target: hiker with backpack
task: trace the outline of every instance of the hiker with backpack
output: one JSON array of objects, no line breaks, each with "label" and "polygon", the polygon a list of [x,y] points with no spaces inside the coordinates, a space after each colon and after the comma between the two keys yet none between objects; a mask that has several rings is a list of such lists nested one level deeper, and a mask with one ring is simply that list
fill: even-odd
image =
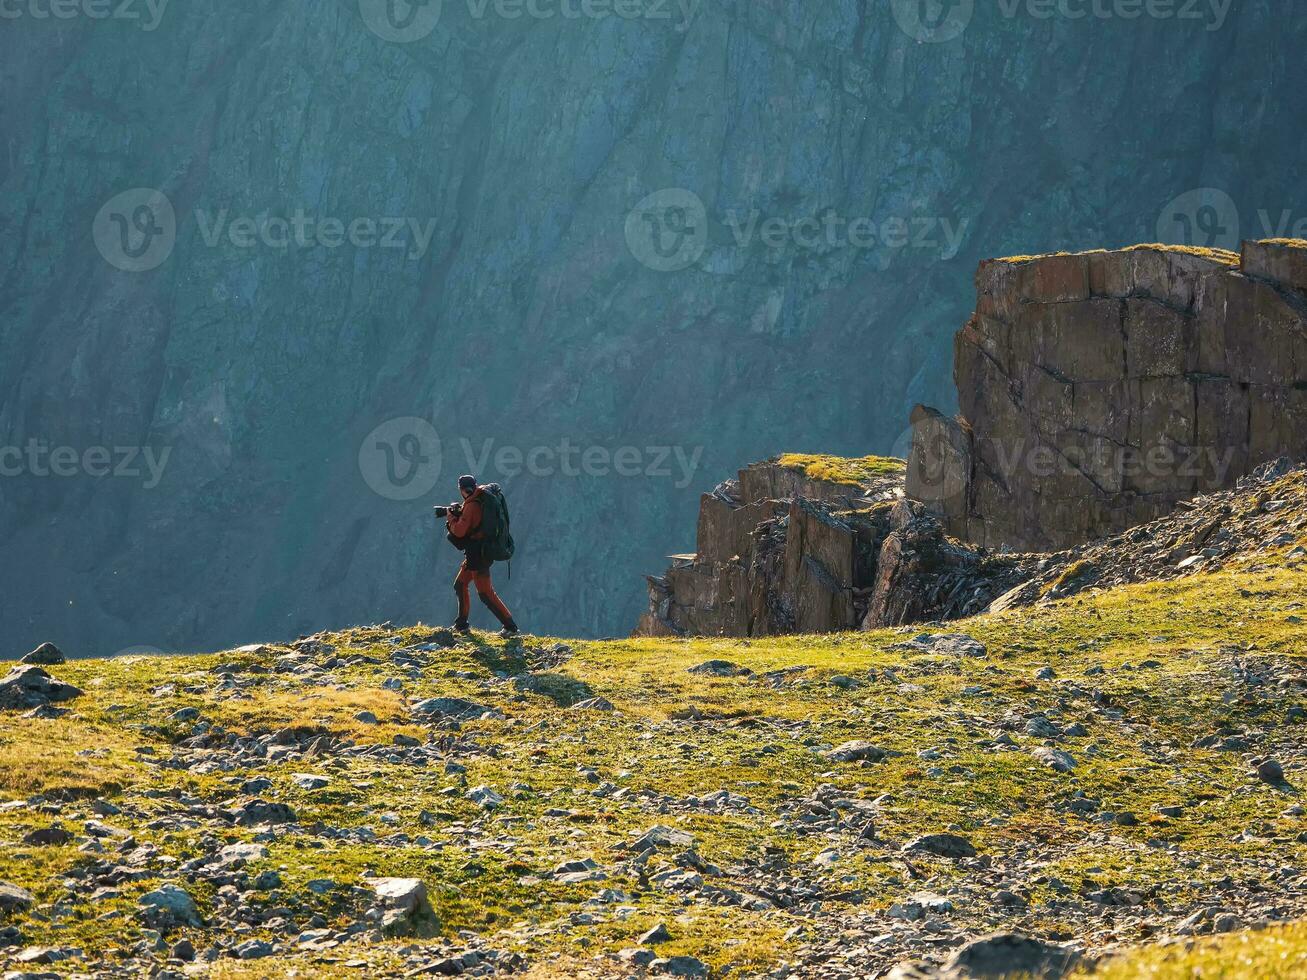
[{"label": "hiker with backpack", "polygon": [[495,561],[509,561],[513,557],[514,549],[506,500],[498,484],[479,486],[474,476],[464,475],[458,481],[462,502],[446,508],[436,508],[437,517],[445,517],[449,541],[466,555],[453,585],[458,598],[458,617],[453,627],[461,632],[470,632],[469,620],[470,602],[469,585],[475,585],[480,600],[492,612],[502,625],[500,636],[506,638],[517,635],[519,630],[509,610],[494,590],[489,570]]}]

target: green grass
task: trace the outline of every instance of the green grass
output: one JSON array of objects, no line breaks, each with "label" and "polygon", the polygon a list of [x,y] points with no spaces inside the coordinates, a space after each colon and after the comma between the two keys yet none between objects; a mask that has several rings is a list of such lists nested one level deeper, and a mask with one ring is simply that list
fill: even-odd
[{"label": "green grass", "polygon": [[[1188,749],[1195,736],[1226,727],[1261,730],[1269,748],[1302,740],[1304,727],[1284,725],[1285,709],[1302,701],[1301,688],[1244,689],[1230,668],[1236,654],[1279,676],[1303,672],[1307,629],[1292,613],[1307,604],[1307,573],[1279,568],[1230,572],[1110,591],[950,625],[986,643],[990,655],[961,661],[892,649],[916,630],[763,639],[631,640],[573,643],[570,658],[549,668],[615,703],[615,714],[568,710],[508,682],[548,640],[510,646],[487,640],[437,653],[416,678],[388,662],[391,650],[420,641],[430,630],[354,630],[329,637],[342,663],[319,685],[271,669],[285,648],[207,656],[78,661],[51,671],[88,692],[65,718],[41,722],[0,714],[0,803],[43,793],[65,801],[65,825],[79,829],[88,795],[104,795],[128,813],[107,819],[181,862],[203,851],[203,838],[250,839],[251,831],[211,822],[155,823],[180,797],[223,806],[252,774],[272,780],[269,796],[294,805],[302,830],[278,835],[261,867],[282,868],[283,886],[263,899],[344,927],[364,906],[364,873],[423,877],[446,936],[468,929],[528,956],[540,976],[559,975],[627,946],[658,920],[670,923],[676,939],[659,953],[685,952],[740,975],[769,969],[797,952],[790,928],[813,923],[793,911],[756,912],[688,901],[617,869],[608,880],[568,886],[547,876],[560,861],[590,856],[614,869],[626,840],[659,822],[693,833],[697,852],[733,877],[778,855],[794,877],[837,896],[823,903],[823,921],[885,908],[911,890],[946,887],[960,872],[949,860],[913,859],[925,881],[908,881],[891,856],[911,837],[953,827],[994,856],[1017,853],[1036,838],[1050,855],[1042,872],[1078,889],[1167,887],[1166,903],[1190,901],[1256,853],[1295,866],[1307,860],[1283,792],[1252,780],[1238,754]],[[465,775],[368,758],[342,757],[269,763],[255,772],[161,766],[193,726],[168,720],[177,707],[195,706],[205,723],[245,735],[299,726],[374,745],[429,731],[407,717],[406,702],[434,695],[467,697],[502,710],[507,718],[463,725]],[[111,901],[93,904],[61,877],[94,858],[74,847],[34,848],[16,842],[51,818],[26,808],[0,810],[0,877],[33,890],[39,907],[15,920],[31,944],[81,946],[93,960],[138,939],[135,899],[171,875],[158,866]],[[832,839],[782,821],[791,802],[825,783],[863,801],[881,797],[875,846],[859,845],[852,831],[838,841],[844,858],[830,869],[812,863]],[[1088,731],[1061,743],[1081,763],[1071,775],[1053,773],[1029,755],[1043,740],[1012,730],[1021,751],[994,751],[993,730],[1006,714],[1036,711]],[[401,943],[338,949],[329,962],[303,954],[251,965],[220,963],[215,976],[266,975],[296,966],[324,975],[358,975],[342,962],[357,955],[379,973],[395,965]],[[1137,814],[1137,826],[1112,826],[1110,839],[1063,807],[1076,790],[1101,801],[1104,810]],[[830,763],[820,750],[859,737],[903,754],[876,765]],[[754,810],[717,813],[656,805],[723,789],[745,796]],[[407,834],[410,843],[341,842],[312,831],[317,824]],[[1058,920],[1041,885],[1012,926],[1037,933]],[[212,668],[222,662],[257,668],[237,693],[215,689]],[[689,674],[687,668],[716,657],[746,666],[755,676],[715,678]],[[462,793],[485,782],[507,797],[503,809],[485,815]],[[605,886],[628,893],[627,914],[584,904]],[[291,788],[292,772],[328,774],[332,786],[312,794]],[[775,688],[756,675],[798,665],[806,668]],[[332,878],[342,887],[324,897],[306,888],[313,878]],[[598,921],[560,929],[573,913],[589,907]],[[1237,841],[1236,829],[1267,824],[1266,838]],[[580,766],[623,792],[598,795]],[[838,673],[862,682],[850,690],[828,683]],[[1163,805],[1186,807],[1179,818],[1155,816]],[[377,714],[378,726],[354,721],[362,708]],[[402,695],[381,687],[390,676],[403,680]],[[215,895],[196,889],[203,911],[210,912]],[[1044,665],[1055,668],[1055,681],[1034,679]],[[916,753],[931,747],[944,758],[925,762]],[[213,937],[192,929],[198,947]]]},{"label": "green grass", "polygon": [[906,468],[906,463],[899,459],[874,455],[860,458],[845,458],[826,455],[786,454],[779,457],[777,461],[782,467],[803,473],[810,480],[831,482],[845,485],[860,486],[888,477],[902,475]]},{"label": "green grass", "polygon": [[1245,931],[1213,938],[1186,941],[1176,945],[1141,949],[1107,962],[1092,973],[1087,971],[1080,975],[1101,980],[1257,980],[1297,980],[1307,975],[1307,924],[1300,923],[1288,926],[1257,931]]}]

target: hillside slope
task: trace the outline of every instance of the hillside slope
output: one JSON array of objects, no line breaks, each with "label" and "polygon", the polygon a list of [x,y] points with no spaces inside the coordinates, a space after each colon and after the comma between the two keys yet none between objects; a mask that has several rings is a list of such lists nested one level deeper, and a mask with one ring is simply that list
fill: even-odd
[{"label": "hillside slope", "polygon": [[951,636],[908,630],[748,640],[460,643],[440,629],[381,626],[199,657],[139,657],[51,664],[43,669],[83,693],[29,712],[0,711],[0,961],[11,968],[137,973],[194,954],[212,976],[274,976],[294,967],[320,975],[529,972],[536,976],[612,976],[703,968],[718,976],[868,977],[908,959],[925,975],[951,957],[974,963],[989,947],[967,944],[993,931],[1023,933],[1069,964],[1068,951],[1091,957],[1179,933],[1225,932],[1307,917],[1307,826],[1299,792],[1307,776],[1307,571],[1298,540],[1269,547],[1258,563],[1169,582],[1131,585],[950,625]]}]

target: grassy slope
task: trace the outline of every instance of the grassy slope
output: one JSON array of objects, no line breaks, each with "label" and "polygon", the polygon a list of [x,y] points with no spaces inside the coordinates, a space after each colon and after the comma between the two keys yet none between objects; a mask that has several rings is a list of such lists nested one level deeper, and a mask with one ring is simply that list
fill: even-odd
[{"label": "grassy slope", "polygon": [[[543,696],[519,694],[499,676],[523,670],[520,650],[487,641],[443,654],[415,679],[385,663],[333,668],[336,684],[303,690],[289,674],[246,674],[238,693],[215,691],[211,669],[219,663],[271,664],[276,652],[78,662],[51,671],[88,691],[68,717],[47,722],[0,715],[0,801],[44,794],[104,795],[133,815],[109,819],[182,861],[202,851],[203,835],[246,840],[252,832],[204,822],[149,829],[146,818],[176,809],[166,793],[192,794],[207,803],[232,800],[251,771],[187,772],[158,765],[192,726],[166,720],[177,708],[193,704],[206,722],[242,733],[311,724],[367,742],[428,733],[410,722],[403,698],[457,694],[503,708],[510,721],[478,721],[463,727],[487,751],[463,753],[467,781],[440,771],[355,759],[268,764],[257,771],[276,785],[267,795],[294,804],[300,821],[429,836],[436,845],[341,844],[295,830],[279,835],[262,867],[281,867],[285,886],[266,899],[345,925],[358,913],[347,895],[317,896],[304,887],[315,877],[356,885],[363,871],[424,877],[447,933],[470,928],[551,967],[629,946],[649,925],[666,919],[677,938],[659,953],[690,952],[719,967],[759,969],[791,956],[798,940],[783,938],[800,917],[705,906],[620,878],[569,886],[541,876],[562,860],[590,856],[612,865],[622,841],[658,822],[689,829],[703,858],[730,870],[758,864],[767,846],[828,894],[864,893],[856,911],[880,908],[920,887],[945,888],[959,873],[947,860],[913,859],[927,880],[907,883],[891,852],[912,836],[956,826],[984,852],[1007,853],[1035,837],[1058,853],[1043,870],[1078,890],[1180,882],[1172,903],[1199,896],[1243,860],[1298,865],[1307,860],[1301,819],[1278,817],[1289,802],[1280,790],[1252,781],[1237,754],[1187,750],[1191,739],[1225,724],[1264,732],[1263,746],[1301,744],[1303,727],[1283,725],[1285,702],[1239,686],[1230,670],[1231,650],[1289,673],[1303,669],[1307,575],[1300,564],[1135,587],[954,626],[989,644],[990,657],[960,662],[888,650],[904,636],[895,632],[766,640],[628,641],[577,644],[561,671],[617,704],[614,715],[564,710]],[[121,885],[121,897],[92,903],[60,883],[60,875],[87,858],[73,846],[31,848],[16,842],[49,819],[28,809],[0,809],[0,877],[32,889],[42,905],[16,921],[32,943],[82,946],[94,955],[129,944],[136,938],[135,898],[170,874]],[[853,846],[833,869],[811,863],[831,839],[774,825],[786,802],[826,782],[865,799],[891,794],[877,821],[879,846]],[[1074,775],[1056,775],[1023,752],[986,749],[994,721],[1009,710],[1046,709],[1064,725],[1079,720],[1089,733],[1062,743],[1082,762]],[[677,799],[724,789],[747,796],[759,813],[655,812],[658,801],[594,796],[580,765],[634,794],[646,789]],[[762,672],[799,664],[811,668],[788,687],[691,675],[685,669],[718,656]],[[1102,831],[1054,809],[1076,789],[1140,818],[1140,825]],[[533,927],[564,921],[603,886],[629,892],[628,913],[600,906],[595,924],[532,935]],[[874,766],[829,763],[816,750],[863,737],[906,754]],[[1012,914],[1010,925],[1048,935],[1066,927],[1037,885],[1028,911]],[[357,630],[332,637],[342,654],[389,655],[393,630]],[[354,955],[384,970],[396,954],[384,944],[319,956],[318,975],[329,975]],[[488,817],[462,796],[461,788],[484,783],[509,797],[503,809]],[[289,774],[306,770],[333,776],[332,787],[309,794],[289,787]],[[835,673],[860,677],[890,666],[905,686],[880,676],[850,691],[825,683]],[[216,973],[276,974],[281,964],[222,962]],[[944,773],[932,778],[916,752],[940,748]],[[1178,803],[1189,807],[1179,819],[1153,816],[1155,806]],[[720,721],[674,721],[690,705]],[[393,675],[404,679],[404,697],[380,688]],[[363,707],[379,716],[378,727],[352,720]],[[1264,838],[1238,841],[1237,830],[1257,825]],[[1055,682],[1032,679],[1044,664],[1056,668]],[[62,818],[74,828],[85,809],[75,805]],[[840,899],[828,899],[822,915],[840,915]],[[545,815],[550,808],[577,811],[574,818]],[[1042,743],[1016,732],[1025,749]]]}]

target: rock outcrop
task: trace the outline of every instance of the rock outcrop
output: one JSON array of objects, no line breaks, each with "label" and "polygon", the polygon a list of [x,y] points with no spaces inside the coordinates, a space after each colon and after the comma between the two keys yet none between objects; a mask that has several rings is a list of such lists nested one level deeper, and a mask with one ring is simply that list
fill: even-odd
[{"label": "rock outcrop", "polygon": [[866,473],[844,481],[818,478],[783,457],[748,468],[701,499],[697,554],[674,556],[672,568],[661,577],[649,577],[650,609],[637,627],[636,636],[702,635],[758,636],[788,633],[819,633],[958,617],[980,611],[1031,573],[1032,563],[1019,558],[995,558],[946,539],[941,522],[919,503],[903,499],[901,466],[886,460],[880,476]]},{"label": "rock outcrop", "polygon": [[952,535],[989,548],[1048,551],[1071,547],[1163,516],[1197,493],[1231,487],[1258,465],[1281,456],[1307,457],[1307,241],[1245,242],[1242,253],[1149,246],[1117,251],[986,261],[977,272],[978,309],[955,339],[955,375],[961,414],[954,420],[923,406],[915,410],[906,493],[927,503]]}]

